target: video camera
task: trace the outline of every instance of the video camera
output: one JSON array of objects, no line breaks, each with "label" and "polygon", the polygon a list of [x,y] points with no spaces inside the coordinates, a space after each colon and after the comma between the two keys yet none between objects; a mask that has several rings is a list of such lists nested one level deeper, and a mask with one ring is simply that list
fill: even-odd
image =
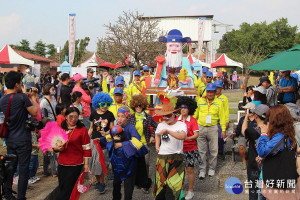
[{"label": "video camera", "polygon": [[[10,178],[12,178],[14,173],[13,168],[13,160],[14,162],[17,158],[17,156],[13,154],[9,154],[5,155],[0,155],[0,190],[0,199],[2,199],[2,194],[4,183]],[[13,191],[11,191],[14,193],[17,193]]]},{"label": "video camera", "polygon": [[[98,82],[94,82],[97,81],[99,81],[99,78],[93,78],[92,80],[88,80],[87,78],[85,79],[84,80],[84,81],[90,90],[91,89],[92,89],[96,87],[96,88],[99,87],[100,87]],[[92,84],[92,86],[89,85]]]}]

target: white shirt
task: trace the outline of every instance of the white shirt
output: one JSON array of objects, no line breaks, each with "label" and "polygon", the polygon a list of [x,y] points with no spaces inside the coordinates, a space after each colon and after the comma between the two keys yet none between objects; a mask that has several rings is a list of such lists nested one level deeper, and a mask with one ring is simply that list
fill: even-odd
[{"label": "white shirt", "polygon": [[[183,144],[184,140],[179,140],[175,138],[169,134],[169,140],[167,141],[161,138],[161,143],[160,148],[158,154],[162,155],[177,154],[183,154]],[[165,129],[172,131],[180,133],[178,132],[184,131],[186,135],[187,133],[187,128],[185,123],[183,122],[178,121],[173,125],[168,125],[167,123],[163,122],[159,124],[158,125],[155,134],[160,134],[160,132],[164,129]]]}]

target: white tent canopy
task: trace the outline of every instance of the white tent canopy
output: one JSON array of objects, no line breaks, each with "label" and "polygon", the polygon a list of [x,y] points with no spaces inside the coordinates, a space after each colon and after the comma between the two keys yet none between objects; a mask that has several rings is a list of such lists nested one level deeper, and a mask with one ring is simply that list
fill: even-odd
[{"label": "white tent canopy", "polygon": [[212,69],[213,68],[216,67],[238,67],[243,68],[243,64],[235,61],[231,59],[228,57],[227,56],[227,55],[223,53],[215,62],[211,64]]},{"label": "white tent canopy", "polygon": [[34,66],[34,61],[27,59],[23,57],[17,53],[8,45],[5,46],[5,47],[1,49],[0,54],[0,64],[19,64],[28,65],[32,67]]}]

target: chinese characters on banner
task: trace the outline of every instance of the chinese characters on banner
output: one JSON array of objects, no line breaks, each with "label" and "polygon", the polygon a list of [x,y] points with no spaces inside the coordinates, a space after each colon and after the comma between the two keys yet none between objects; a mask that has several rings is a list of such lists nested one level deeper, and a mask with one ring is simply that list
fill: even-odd
[{"label": "chinese characters on banner", "polygon": [[76,14],[74,12],[73,14],[69,14],[69,64],[71,64],[72,65],[74,60],[75,50],[75,18]]},{"label": "chinese characters on banner", "polygon": [[198,37],[198,58],[200,61],[200,56],[202,52],[203,42],[204,34],[204,30],[206,19],[205,17],[201,17],[200,19],[199,17],[199,22]]}]

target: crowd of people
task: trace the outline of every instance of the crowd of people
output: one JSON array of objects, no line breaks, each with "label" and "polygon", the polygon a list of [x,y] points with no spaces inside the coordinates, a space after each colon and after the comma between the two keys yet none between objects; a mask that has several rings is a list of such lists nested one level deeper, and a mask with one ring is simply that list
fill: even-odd
[{"label": "crowd of people", "polygon": [[[96,178],[94,188],[102,194],[106,191],[105,177],[111,164],[113,175],[113,199],[122,199],[121,185],[124,181],[124,199],[132,199],[135,185],[147,194],[151,193],[157,199],[192,199],[194,195],[194,184],[196,177],[204,179],[208,176],[215,176],[218,158],[224,160],[224,140],[230,123],[228,98],[222,92],[226,81],[213,79],[213,73],[204,67],[200,78],[194,80],[197,91],[197,97],[178,96],[176,102],[163,103],[160,109],[155,110],[156,115],[162,116],[163,122],[157,123],[148,112],[149,100],[144,94],[145,89],[151,85],[151,77],[149,67],[145,65],[143,72],[133,71],[134,80],[127,88],[123,76],[118,72],[115,77],[106,72],[97,73],[96,79],[92,68],[87,68],[87,79],[80,74],[76,74],[71,77],[68,73],[58,73],[54,76],[44,74],[39,84],[33,83],[19,72],[12,71],[7,73],[3,81],[7,89],[6,94],[0,100],[0,111],[4,114],[9,110],[8,125],[8,134],[4,141],[8,154],[14,154],[18,157],[13,162],[12,171],[4,185],[3,195],[7,199],[16,199],[13,195],[12,186],[13,182],[18,184],[18,199],[25,199],[27,186],[41,180],[36,175],[39,164],[38,158],[40,130],[49,122],[55,122],[69,135],[66,143],[47,150],[43,156],[43,175],[58,177],[59,186],[56,200],[71,199],[72,191],[81,172],[91,172]],[[274,87],[268,77],[261,77],[258,87],[250,86],[245,92],[241,109],[245,109],[246,115],[240,119],[234,133],[238,140],[239,153],[242,159],[242,169],[247,170],[248,181],[256,186],[249,189],[249,199],[267,198],[272,199],[274,194],[269,190],[297,190],[293,195],[298,195],[296,184],[297,176],[295,155],[298,150],[297,122],[300,118],[300,112],[296,103],[297,97],[298,81],[290,75],[290,71],[282,70],[279,85]],[[157,154],[156,169],[153,181],[149,173],[151,144],[155,144]],[[282,187],[269,187],[272,178],[276,181],[273,185],[278,186],[279,179],[296,181],[293,188],[284,183]],[[183,189],[185,174],[188,181],[188,190],[185,194]],[[293,192],[281,194],[282,198],[292,199]],[[269,166],[276,164],[276,161],[285,164],[278,168]],[[263,181],[263,187],[254,184],[259,180]],[[285,174],[279,170],[287,170],[292,173]],[[199,175],[195,173],[199,167]],[[153,183],[153,191],[149,191]]]}]

